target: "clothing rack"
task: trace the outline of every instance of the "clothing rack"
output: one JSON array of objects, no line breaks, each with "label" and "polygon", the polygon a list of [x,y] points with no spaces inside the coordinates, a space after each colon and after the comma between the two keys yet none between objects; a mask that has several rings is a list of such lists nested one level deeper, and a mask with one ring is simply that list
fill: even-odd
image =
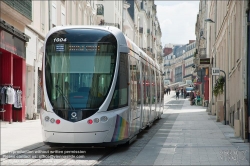
[{"label": "clothing rack", "polygon": [[[0,86],[9,86],[15,89],[20,89],[20,86],[13,86],[13,84],[8,84],[4,83],[6,84],[0,84]],[[0,108],[0,113],[3,113],[3,119],[2,119],[4,122],[4,113],[7,111],[4,109],[4,105],[6,104],[2,104],[2,108]],[[17,121],[18,123],[18,115],[16,112]]]},{"label": "clothing rack", "polygon": [[[3,113],[3,119],[2,119],[4,122],[4,113],[6,110],[4,108],[4,104],[2,104],[2,108],[0,109],[0,113]],[[2,86],[12,86],[14,84],[0,84]]]}]

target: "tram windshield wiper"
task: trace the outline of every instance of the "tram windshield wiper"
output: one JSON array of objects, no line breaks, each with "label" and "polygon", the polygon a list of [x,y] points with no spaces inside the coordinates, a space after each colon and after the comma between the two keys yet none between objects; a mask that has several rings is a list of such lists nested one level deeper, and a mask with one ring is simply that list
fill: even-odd
[{"label": "tram windshield wiper", "polygon": [[71,105],[66,97],[63,92],[59,85],[55,85],[56,88],[58,92],[62,95],[64,100],[70,108],[71,110],[75,110],[75,108]]}]

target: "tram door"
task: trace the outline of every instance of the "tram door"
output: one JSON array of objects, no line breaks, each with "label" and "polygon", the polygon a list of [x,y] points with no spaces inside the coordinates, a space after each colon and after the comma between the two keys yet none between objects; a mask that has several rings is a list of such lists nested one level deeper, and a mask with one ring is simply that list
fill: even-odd
[{"label": "tram door", "polygon": [[146,127],[147,126],[149,122],[150,110],[150,80],[149,82],[150,77],[148,64],[145,62],[146,63],[141,63],[142,67],[142,79],[143,83],[142,81],[143,89],[142,88],[143,92],[143,98],[142,115],[142,128]]},{"label": "tram door", "polygon": [[155,72],[153,66],[151,66],[151,109],[150,118],[150,122],[154,121],[154,120],[156,117],[156,99],[157,101],[156,92],[156,85],[155,76]]},{"label": "tram door", "polygon": [[131,56],[129,57],[130,65],[130,98],[131,102],[130,107],[131,105],[130,114],[130,135],[134,135],[133,134],[138,132],[140,127],[140,123],[141,107],[141,94],[140,81],[140,77],[139,62],[137,59]]}]

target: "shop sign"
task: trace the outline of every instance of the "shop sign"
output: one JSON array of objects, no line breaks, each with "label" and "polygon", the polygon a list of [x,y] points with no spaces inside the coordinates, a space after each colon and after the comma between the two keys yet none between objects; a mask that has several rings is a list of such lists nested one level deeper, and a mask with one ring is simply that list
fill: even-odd
[{"label": "shop sign", "polygon": [[203,64],[210,64],[210,58],[201,58],[200,61],[200,65]]},{"label": "shop sign", "polygon": [[5,50],[10,52],[21,57],[25,59],[26,58],[25,55],[25,42],[16,37],[15,37],[11,34],[1,29],[0,30],[1,42],[0,47]]}]

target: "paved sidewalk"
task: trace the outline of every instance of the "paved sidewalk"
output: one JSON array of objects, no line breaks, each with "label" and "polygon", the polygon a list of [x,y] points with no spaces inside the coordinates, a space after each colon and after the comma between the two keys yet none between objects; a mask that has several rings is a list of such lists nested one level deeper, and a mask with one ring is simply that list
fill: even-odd
[{"label": "paved sidewalk", "polygon": [[163,118],[168,118],[166,121],[154,136],[134,160],[131,165],[249,165],[249,143],[245,143],[239,138],[234,138],[234,130],[229,126],[215,121],[215,117],[207,114],[205,107],[199,106],[190,106],[188,99],[181,98],[177,101],[175,98],[174,92],[170,92],[172,97],[166,97],[164,105],[169,108],[164,110]]},{"label": "paved sidewalk", "polygon": [[1,122],[1,155],[10,152],[15,151],[19,149],[25,150],[29,150],[38,147],[43,146],[42,136],[41,123],[40,119],[36,120],[27,120],[24,122],[14,122],[11,124],[3,122]]}]

